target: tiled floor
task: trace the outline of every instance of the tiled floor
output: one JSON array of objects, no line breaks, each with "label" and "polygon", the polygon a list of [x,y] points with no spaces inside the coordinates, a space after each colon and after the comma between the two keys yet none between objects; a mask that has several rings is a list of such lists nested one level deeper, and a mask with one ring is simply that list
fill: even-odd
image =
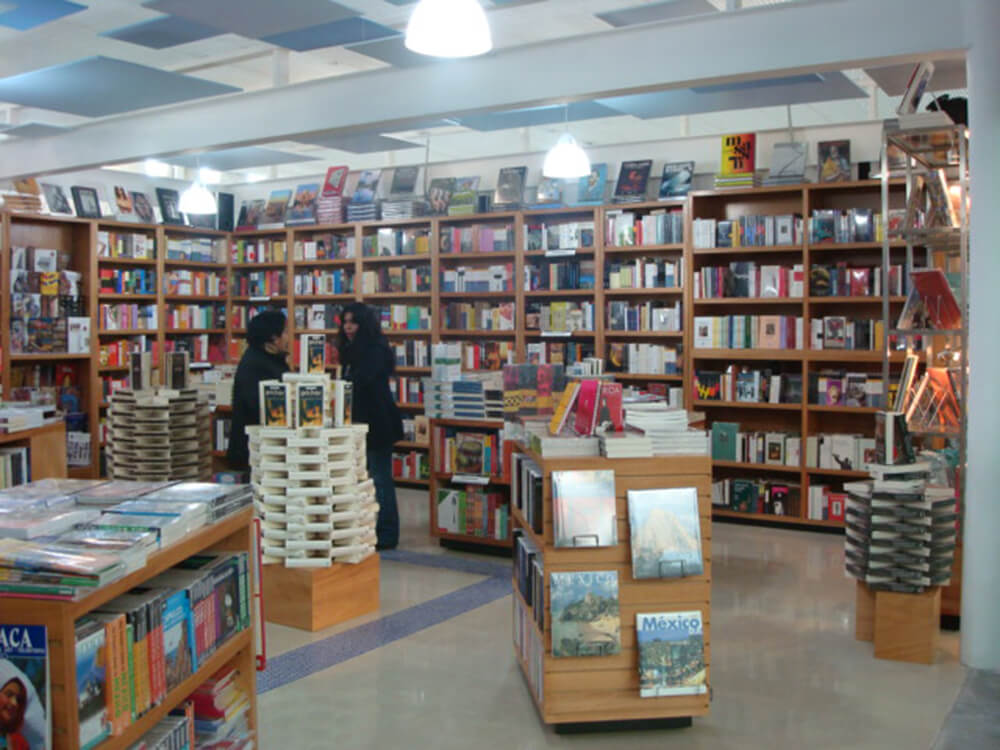
[{"label": "tiled floor", "polygon": [[965,679],[966,671],[958,662],[958,635],[944,634],[937,664],[930,667],[875,660],[870,645],[853,639],[853,583],[842,574],[842,538],[823,534],[717,524],[713,531],[713,701],[711,713],[688,729],[560,737],[540,722],[512,654],[508,563],[494,558],[446,553],[448,559],[481,561],[463,571],[427,566],[425,555],[443,554],[426,533],[426,493],[402,492],[400,499],[404,528],[401,553],[382,559],[381,612],[322,633],[310,634],[276,626],[267,626],[272,671],[260,679],[261,747],[265,750],[325,750],[340,746],[352,748],[433,747],[448,750],[473,746],[527,749],[562,746],[594,748],[625,740],[630,748],[699,748],[715,750],[760,748],[910,750],[930,748]]}]

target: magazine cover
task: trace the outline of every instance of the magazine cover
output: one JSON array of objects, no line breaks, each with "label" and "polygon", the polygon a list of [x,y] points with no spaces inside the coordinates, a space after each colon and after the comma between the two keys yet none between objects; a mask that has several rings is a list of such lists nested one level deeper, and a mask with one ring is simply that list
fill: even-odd
[{"label": "magazine cover", "polygon": [[640,698],[698,694],[707,693],[703,627],[700,611],[650,613],[636,613],[636,624],[639,653]]},{"label": "magazine cover", "polygon": [[592,164],[590,174],[579,179],[576,204],[603,204],[608,167],[606,163]]},{"label": "magazine cover", "polygon": [[613,546],[618,543],[615,491],[615,478],[613,470],[577,470],[573,471],[553,471],[551,475],[552,487],[555,547],[598,547]]},{"label": "magazine cover", "polygon": [[49,704],[49,680],[46,627],[33,625],[0,625],[0,737],[6,740],[6,747],[31,750],[49,750],[51,743]]},{"label": "magazine cover", "polygon": [[309,224],[316,223],[316,203],[319,192],[319,183],[312,183],[297,186],[292,202],[288,206],[285,218],[285,224]]},{"label": "magazine cover", "polygon": [[550,578],[550,595],[552,638],[552,652],[554,657],[604,656],[619,653],[621,648],[620,635],[620,621],[617,571],[551,573]]},{"label": "magazine cover", "polygon": [[668,163],[664,165],[659,194],[659,199],[669,199],[687,196],[690,190],[695,166],[694,160],[676,163]]},{"label": "magazine cover", "polygon": [[700,533],[700,518],[696,488],[628,490],[628,503],[633,572],[634,579],[671,578],[701,575],[704,569]]}]

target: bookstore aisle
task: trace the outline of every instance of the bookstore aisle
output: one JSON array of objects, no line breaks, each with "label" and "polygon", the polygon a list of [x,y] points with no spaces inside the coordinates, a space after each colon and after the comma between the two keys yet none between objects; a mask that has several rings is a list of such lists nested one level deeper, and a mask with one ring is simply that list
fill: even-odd
[{"label": "bookstore aisle", "polygon": [[261,747],[326,750],[343,742],[352,747],[386,748],[406,745],[454,750],[470,748],[608,747],[622,740],[631,748],[756,748],[908,750],[931,747],[966,678],[958,659],[958,634],[943,632],[938,661],[930,667],[875,659],[854,638],[854,582],[843,577],[841,536],[717,523],[713,530],[712,670],[714,698],[710,712],[687,729],[563,736],[542,725],[511,649],[510,563],[508,559],[443,551],[427,534],[427,504],[423,492],[400,490],[403,535],[399,549],[382,555],[382,608],[375,614],[314,634],[268,624],[269,667],[258,679]]}]

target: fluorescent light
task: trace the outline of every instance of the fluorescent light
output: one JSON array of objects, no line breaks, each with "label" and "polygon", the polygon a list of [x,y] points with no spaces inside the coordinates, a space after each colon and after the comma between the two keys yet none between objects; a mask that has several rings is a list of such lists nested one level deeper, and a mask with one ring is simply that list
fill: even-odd
[{"label": "fluorescent light", "polygon": [[222,173],[207,167],[201,167],[199,171],[198,181],[204,184],[219,184],[222,180]]},{"label": "fluorescent light", "polygon": [[470,57],[484,54],[492,49],[492,40],[488,21],[485,12],[477,0],[420,0],[410,17],[406,32],[405,46],[413,52],[434,57],[455,58]]},{"label": "fluorescent light", "polygon": [[543,176],[548,178],[565,179],[584,177],[590,174],[590,162],[585,152],[579,145],[574,137],[567,131],[562,134],[557,142],[546,155],[543,165]]},{"label": "fluorescent light", "polygon": [[191,214],[215,214],[217,210],[216,202],[214,197],[201,182],[196,181],[181,194],[179,202],[179,209],[182,213]]},{"label": "fluorescent light", "polygon": [[147,175],[151,177],[158,177],[162,178],[170,176],[171,169],[169,165],[163,162],[153,159],[146,159],[144,163],[144,170]]}]

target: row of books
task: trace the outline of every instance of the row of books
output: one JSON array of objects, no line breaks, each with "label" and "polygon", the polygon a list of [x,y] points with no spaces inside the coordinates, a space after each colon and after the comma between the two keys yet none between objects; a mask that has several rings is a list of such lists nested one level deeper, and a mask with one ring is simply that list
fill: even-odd
[{"label": "row of books", "polygon": [[375,312],[383,330],[429,330],[431,326],[431,312],[427,306],[398,304],[375,306]]},{"label": "row of books", "polygon": [[862,471],[868,465],[876,462],[877,439],[857,434],[820,434],[807,436],[805,440],[805,466],[811,468],[851,471]]},{"label": "row of books", "polygon": [[102,342],[98,350],[99,358],[99,366],[104,367],[123,367],[128,365],[130,354],[135,351],[142,352],[147,351],[151,353],[152,366],[156,367],[159,359],[159,352],[158,343],[155,335],[140,334],[127,338],[122,338],[108,342]]},{"label": "row of books", "polygon": [[885,326],[881,319],[858,318],[852,319],[845,316],[823,316],[825,317],[810,319],[810,346],[813,350],[836,349],[859,351],[881,351],[883,341]]},{"label": "row of books", "polygon": [[[225,306],[218,304],[190,305],[183,304],[168,305],[165,317],[164,323],[167,328],[174,330],[225,328]],[[151,327],[155,327],[155,318]]]},{"label": "row of books", "polygon": [[561,364],[510,364],[503,367],[502,378],[504,413],[504,418],[508,420],[539,415],[551,415],[567,386],[565,367]]},{"label": "row of books", "polygon": [[693,294],[695,299],[732,298],[801,298],[803,294],[803,266],[797,263],[791,266],[771,265],[759,265],[754,262],[740,261],[731,263],[727,266],[706,266],[694,272]]},{"label": "row of books", "polygon": [[797,433],[752,430],[740,432],[740,423],[714,421],[711,427],[712,460],[757,464],[785,465],[797,467],[801,465],[801,436]]},{"label": "row of books", "polygon": [[224,264],[228,253],[225,239],[196,238],[167,238],[167,260],[183,262],[215,263]]},{"label": "row of books", "polygon": [[797,516],[801,492],[801,486],[797,483],[782,482],[739,478],[716,480],[712,485],[712,498],[714,506],[740,512],[784,516]]},{"label": "row of books", "polygon": [[213,450],[224,452],[228,450],[231,430],[231,419],[227,417],[215,417],[214,422]]},{"label": "row of books", "polygon": [[529,330],[539,330],[543,332],[563,333],[581,330],[594,331],[596,327],[595,316],[595,305],[590,302],[555,301],[548,303],[528,303],[525,317],[525,328]]},{"label": "row of books", "polygon": [[809,403],[825,406],[866,407],[884,408],[884,392],[882,378],[869,373],[859,372],[854,373],[830,370],[809,373]]},{"label": "row of books", "polygon": [[99,285],[99,294],[147,294],[152,295],[157,293],[156,271],[151,269],[139,268],[122,269],[103,267],[98,271]]},{"label": "row of books", "polygon": [[881,215],[869,209],[854,208],[845,211],[839,210],[813,210],[810,221],[810,242],[815,244],[832,243],[873,242],[881,240]]},{"label": "row of books", "polygon": [[499,431],[481,432],[458,428],[433,425],[431,429],[431,437],[434,447],[435,471],[445,473],[496,477],[501,475],[503,443]]},{"label": "row of books", "polygon": [[513,224],[507,223],[502,225],[494,225],[480,224],[469,226],[445,226],[441,228],[439,236],[439,251],[444,254],[460,254],[502,252],[511,252],[515,249]]},{"label": "row of books", "polygon": [[356,258],[355,243],[353,232],[345,235],[335,234],[314,234],[310,240],[296,240],[294,247],[294,260],[299,261],[343,259]]},{"label": "row of books", "polygon": [[[246,329],[249,321],[259,313],[268,310],[275,309],[270,303],[245,303],[243,304],[233,304],[230,309],[230,322],[233,329],[237,331]],[[300,326],[296,324],[296,328],[304,328],[305,325]]]},{"label": "row of books", "polygon": [[729,364],[724,371],[712,370],[695,370],[692,396],[695,400],[709,401],[764,403],[783,404],[802,404],[802,373],[776,372],[770,368],[757,369],[746,366]]},{"label": "row of books", "polygon": [[497,292],[514,290],[514,267],[512,263],[490,265],[486,267],[460,266],[455,268],[443,270],[440,275],[441,292],[450,293],[475,292]]},{"label": "row of books", "polygon": [[[308,305],[297,304],[294,309],[294,324],[296,329],[323,330],[339,329],[341,319],[342,305],[330,303],[315,303]],[[245,328],[245,321],[240,327]]]},{"label": "row of books", "polygon": [[165,293],[169,295],[181,295],[224,296],[227,290],[226,280],[223,275],[212,272],[185,270],[172,270],[166,274]]},{"label": "row of books", "polygon": [[496,304],[489,302],[448,302],[441,305],[442,324],[445,330],[481,330],[486,331],[515,330],[515,310],[512,302]]},{"label": "row of books", "polygon": [[410,442],[417,442],[427,446],[429,439],[429,418],[425,415],[418,415],[412,418],[403,418],[402,423],[404,436],[403,440]]},{"label": "row of books", "polygon": [[[503,406],[502,382],[498,371],[481,367],[481,372],[460,373],[448,380],[433,378],[427,379],[423,382],[425,414],[428,418],[485,420],[502,418]],[[434,366],[435,371],[445,370],[452,365],[439,365]]]},{"label": "row of books", "polygon": [[256,263],[281,263],[286,261],[287,255],[287,244],[285,240],[276,240],[265,238],[256,238],[250,239],[241,238],[232,240],[230,256],[231,262],[235,264]]},{"label": "row of books", "polygon": [[802,316],[768,315],[729,315],[725,316],[695,316],[693,348],[756,349],[802,349],[804,344],[803,321]]},{"label": "row of books", "polygon": [[683,277],[683,259],[672,261],[661,257],[641,258],[625,261],[605,261],[605,289],[637,289],[641,288],[656,289],[670,289],[680,287]]},{"label": "row of books", "polygon": [[8,488],[30,482],[31,478],[28,446],[5,446],[0,449],[0,489]]},{"label": "row of books", "polygon": [[362,271],[361,290],[364,294],[395,292],[429,293],[431,289],[431,272],[430,265],[412,267],[396,267]]},{"label": "row of books", "polygon": [[287,294],[287,273],[282,270],[269,270],[267,271],[237,271],[232,274],[232,294],[236,296],[274,296]]},{"label": "row of books", "polygon": [[430,367],[429,344],[424,340],[412,339],[404,341],[389,343],[394,354],[396,367]]},{"label": "row of books", "polygon": [[428,479],[430,475],[430,469],[427,451],[409,450],[411,451],[393,451],[392,456],[392,474],[395,479]]},{"label": "row of books", "polygon": [[535,264],[529,263],[524,266],[524,287],[525,291],[545,290],[594,289],[594,275],[595,265],[593,260],[565,260],[563,261]]},{"label": "row of books", "polygon": [[157,305],[111,304],[101,303],[98,309],[98,326],[100,331],[109,331],[127,329],[139,329],[156,330],[158,325]]},{"label": "row of books", "polygon": [[684,216],[683,211],[676,210],[668,211],[659,209],[643,215],[625,211],[610,211],[606,213],[605,244],[610,247],[674,244],[683,243],[683,234]]},{"label": "row of books", "polygon": [[609,373],[618,372],[632,374],[667,375],[680,375],[678,348],[659,344],[635,342],[610,342],[608,346],[607,369]]},{"label": "row of books", "polygon": [[90,318],[81,316],[67,317],[31,317],[11,320],[10,353],[47,354],[66,353],[81,354],[91,351],[91,341]]},{"label": "row of books", "polygon": [[81,274],[77,271],[66,269],[55,271],[38,271],[12,268],[10,286],[12,294],[21,295],[21,299],[30,299],[39,294],[47,301],[59,299],[65,304],[80,297],[80,284]]},{"label": "row of books", "polygon": [[526,223],[524,229],[524,247],[526,252],[585,249],[594,247],[594,221],[567,221],[549,224],[545,223]]},{"label": "row of books", "polygon": [[569,365],[594,355],[594,346],[592,342],[578,341],[544,341],[540,342],[527,342],[525,347],[526,351],[526,360],[528,364],[556,364]]},{"label": "row of books", "polygon": [[381,228],[373,235],[367,235],[363,238],[362,253],[365,257],[382,257],[424,255],[429,255],[430,238],[429,230],[422,228],[407,228],[403,229]]},{"label": "row of books", "polygon": [[99,258],[120,258],[154,260],[156,256],[155,237],[145,234],[121,232],[112,232],[99,230],[97,234],[97,254]]},{"label": "row of books", "polygon": [[832,486],[824,484],[810,484],[807,499],[807,518],[811,520],[826,521],[845,521],[845,516],[847,500],[847,496],[845,492],[835,490]]},{"label": "row of books", "polygon": [[519,528],[514,528],[513,533],[513,578],[524,601],[530,603],[532,615],[540,633],[545,631],[545,592],[544,559],[541,551],[536,543]]},{"label": "row of books", "polygon": [[498,371],[504,365],[514,361],[516,351],[513,342],[504,340],[494,341],[486,341],[481,340],[460,342],[461,348],[462,368],[469,373],[481,370]]},{"label": "row of books", "polygon": [[607,303],[607,331],[635,331],[680,332],[682,327],[682,312],[681,303],[678,299],[673,305],[667,306],[662,303],[646,302],[636,304],[623,301],[612,301]]},{"label": "row of books", "polygon": [[391,376],[389,379],[389,387],[395,401],[400,404],[422,404],[424,401],[422,387],[422,379],[418,377],[404,376]]},{"label": "row of books", "polygon": [[801,216],[792,214],[781,215],[748,215],[732,220],[702,219],[697,218],[692,221],[693,247],[698,249],[738,247],[760,247],[802,245],[803,220]]},{"label": "row of books", "polygon": [[510,518],[509,503],[504,492],[488,491],[472,484],[463,489],[438,489],[437,501],[437,529],[442,532],[482,538],[503,540],[508,538]]},{"label": "row of books", "polygon": [[[877,296],[882,294],[883,273],[880,265],[869,267],[848,267],[845,262],[832,265],[812,264],[810,272],[810,295],[815,296]],[[906,278],[902,265],[897,264],[889,266],[889,276],[888,295],[902,295],[906,293],[905,284]]]},{"label": "row of books", "polygon": [[296,296],[343,294],[354,293],[354,272],[342,269],[331,270],[315,269],[310,272],[299,272],[294,275],[293,291]]}]

